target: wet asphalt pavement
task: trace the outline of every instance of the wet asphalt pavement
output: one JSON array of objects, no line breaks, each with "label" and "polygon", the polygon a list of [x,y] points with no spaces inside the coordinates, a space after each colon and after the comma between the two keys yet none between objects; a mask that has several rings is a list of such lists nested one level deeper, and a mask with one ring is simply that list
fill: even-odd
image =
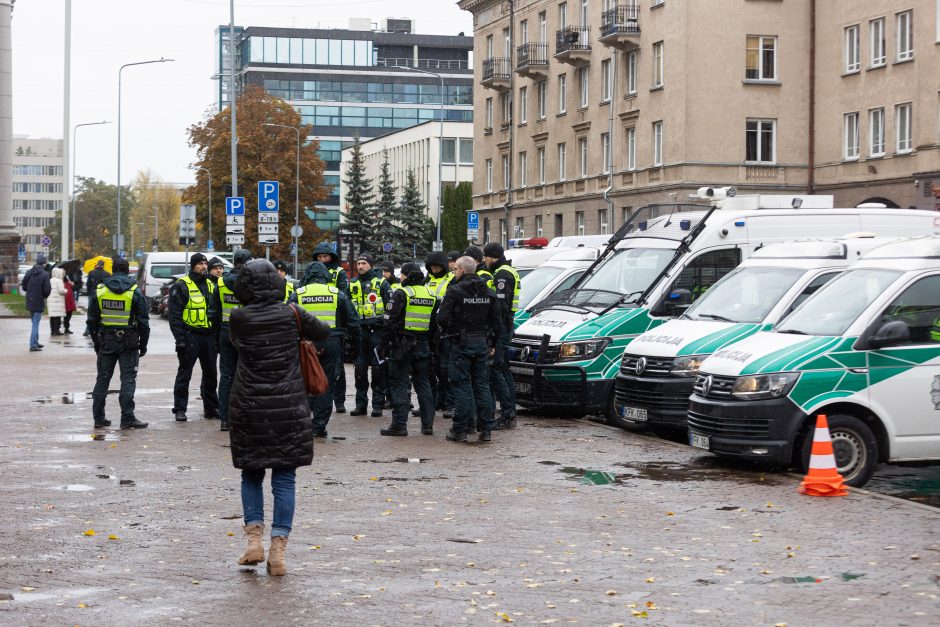
[{"label": "wet asphalt pavement", "polygon": [[[490,624],[494,623],[612,625],[644,620],[667,625],[768,624],[936,624],[940,586],[940,509],[858,491],[840,499],[817,499],[797,494],[798,479],[724,461],[678,445],[584,421],[523,416],[516,431],[495,433],[492,444],[456,445],[442,439],[449,422],[437,417],[434,436],[420,436],[413,418],[409,438],[381,438],[377,432],[390,418],[333,416],[329,440],[316,442],[314,465],[298,471],[298,504],[287,554],[289,575],[273,579],[260,567],[239,567],[235,562],[243,547],[238,473],[232,468],[226,435],[198,412],[198,380],[194,378],[189,423],[175,424],[170,411],[175,359],[165,321],[153,320],[154,340],[138,378],[138,418],[151,423],[147,431],[91,430],[89,391],[95,376],[90,343],[77,334],[56,342],[43,326],[43,353],[26,352],[27,321],[0,320],[0,355],[7,401],[0,410],[5,436],[0,443],[3,542],[0,546],[0,624],[132,625],[137,624]],[[869,487],[898,486],[927,502],[937,494],[937,470],[887,467]],[[117,423],[117,397],[110,397],[109,417]]]}]

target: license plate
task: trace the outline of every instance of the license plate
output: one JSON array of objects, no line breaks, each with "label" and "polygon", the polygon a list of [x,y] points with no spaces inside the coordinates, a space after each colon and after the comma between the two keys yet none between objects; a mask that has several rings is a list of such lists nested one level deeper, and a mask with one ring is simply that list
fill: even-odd
[{"label": "license plate", "polygon": [[521,367],[517,366],[510,366],[510,372],[513,374],[525,376],[533,376],[534,372],[532,368]]},{"label": "license plate", "polygon": [[621,415],[624,419],[635,422],[644,422],[648,421],[648,412],[646,409],[633,407],[621,406]]},{"label": "license plate", "polygon": [[531,384],[527,383],[519,382],[514,383],[516,393],[526,394],[531,393]]},{"label": "license plate", "polygon": [[689,436],[690,445],[693,447],[702,449],[709,450],[709,436],[706,436],[693,433],[690,433]]}]

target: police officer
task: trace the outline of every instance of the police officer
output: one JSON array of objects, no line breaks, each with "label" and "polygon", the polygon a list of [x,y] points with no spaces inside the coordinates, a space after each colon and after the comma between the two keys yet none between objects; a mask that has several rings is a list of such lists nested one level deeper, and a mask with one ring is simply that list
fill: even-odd
[{"label": "police officer", "polygon": [[521,281],[518,272],[505,259],[503,246],[497,242],[490,242],[483,248],[484,260],[493,277],[492,286],[496,293],[502,324],[502,331],[497,340],[491,372],[492,385],[500,404],[501,415],[496,429],[514,429],[516,425],[516,401],[514,383],[509,365],[508,353],[509,343],[512,337],[514,315],[518,309]]},{"label": "police officer", "polygon": [[108,388],[116,364],[120,364],[120,386],[121,429],[140,429],[148,427],[147,423],[139,421],[134,414],[135,405],[134,398],[139,359],[146,354],[150,331],[147,300],[128,275],[129,270],[128,261],[116,256],[112,261],[113,275],[106,277],[96,287],[94,295],[89,295],[87,323],[97,356],[97,378],[92,395],[94,428],[110,427],[111,422],[105,418],[105,406]]},{"label": "police officer", "polygon": [[[324,264],[316,260],[307,267],[301,286],[295,292],[298,304],[330,327],[330,334],[328,339],[316,343],[320,362],[325,373],[335,372],[338,366],[342,362],[343,338],[347,333],[355,343],[360,343],[360,323],[358,314],[347,294],[331,284],[331,274]],[[328,437],[326,428],[330,418],[334,397],[333,388],[335,381],[333,377],[329,377],[330,386],[326,393],[316,396],[308,396],[308,402],[313,414],[313,437]]]},{"label": "police officer", "polygon": [[206,419],[218,418],[217,374],[215,356],[217,350],[215,333],[220,322],[220,314],[216,306],[218,301],[215,296],[216,284],[208,279],[207,260],[204,254],[196,253],[190,257],[191,272],[174,283],[170,290],[168,313],[170,327],[175,339],[179,365],[174,386],[174,399],[173,412],[178,422],[185,422],[188,403],[189,385],[195,363],[199,360],[202,373],[200,390]]},{"label": "police officer", "polygon": [[[444,418],[453,418],[453,400],[448,393],[448,386],[447,371],[449,367],[450,343],[449,339],[442,337],[438,325],[432,327],[430,339],[432,348],[432,355],[430,375],[432,389],[435,394],[435,408],[444,411]],[[454,275],[448,268],[448,262],[443,253],[435,251],[428,254],[425,260],[425,268],[429,272],[425,283],[440,304]]]},{"label": "police officer", "polygon": [[225,267],[220,258],[215,256],[208,260],[208,272],[211,281],[215,281],[217,285],[219,280],[223,275]]},{"label": "police officer", "polygon": [[489,442],[494,426],[491,394],[489,388],[488,362],[496,336],[499,332],[501,324],[495,296],[476,273],[477,263],[472,257],[464,256],[457,260],[454,279],[450,283],[438,312],[437,321],[451,341],[452,351],[449,374],[449,380],[456,409],[451,429],[446,435],[446,439],[455,442],[466,442],[468,433],[475,431],[476,422],[481,422],[479,441]]},{"label": "police officer", "polygon": [[[400,280],[395,274],[395,265],[393,261],[387,259],[379,264],[379,268],[382,274],[383,279],[388,283],[389,287],[392,292],[402,287]],[[384,408],[391,409],[393,405],[392,390],[392,384],[389,375],[389,364],[387,360],[382,366],[384,370],[385,382],[385,395]]]},{"label": "police officer", "polygon": [[217,286],[216,295],[218,308],[221,313],[218,337],[218,346],[220,375],[218,389],[219,403],[220,431],[229,431],[229,398],[238,361],[238,353],[229,336],[229,320],[233,311],[239,304],[234,292],[235,282],[245,263],[251,260],[252,256],[247,249],[239,249],[234,254],[233,258],[234,268],[217,279]]},{"label": "police officer", "polygon": [[386,306],[391,297],[391,291],[388,284],[374,267],[374,257],[369,253],[361,253],[357,258],[358,277],[350,283],[350,294],[361,320],[361,339],[360,348],[355,364],[356,408],[349,414],[353,416],[364,416],[367,411],[370,367],[372,380],[372,417],[381,417],[385,398],[385,383],[384,371],[375,354],[381,343],[383,319]]},{"label": "police officer", "polygon": [[288,276],[288,268],[286,263],[282,260],[275,260],[273,264],[279,275],[279,276],[285,280],[285,294],[283,302],[287,303],[290,302],[296,302],[294,297],[295,285],[293,281],[287,278]]},{"label": "police officer", "polygon": [[458,251],[454,250],[447,253],[448,271],[453,275],[455,271],[456,261],[461,255]]},{"label": "police officer", "polygon": [[[339,262],[339,257],[329,242],[321,242],[313,250],[313,261],[318,261],[326,267],[330,275],[330,280],[328,284],[349,295],[349,280],[346,272]],[[345,413],[346,381],[343,353],[337,361],[334,388],[334,402],[336,413]],[[347,335],[344,342],[352,339]]]},{"label": "police officer", "polygon": [[492,273],[484,262],[484,256],[482,251],[476,246],[469,246],[464,253],[464,254],[473,258],[477,264],[476,274],[481,277],[485,284],[492,289],[492,281],[493,277]]},{"label": "police officer", "polygon": [[412,383],[417,396],[421,421],[421,434],[433,435],[434,402],[429,380],[430,356],[429,336],[433,323],[436,306],[436,299],[424,283],[424,276],[419,265],[411,261],[402,265],[402,285],[393,292],[385,312],[382,346],[382,354],[387,358],[388,370],[393,392],[392,423],[379,431],[382,436],[406,436],[411,387]]}]

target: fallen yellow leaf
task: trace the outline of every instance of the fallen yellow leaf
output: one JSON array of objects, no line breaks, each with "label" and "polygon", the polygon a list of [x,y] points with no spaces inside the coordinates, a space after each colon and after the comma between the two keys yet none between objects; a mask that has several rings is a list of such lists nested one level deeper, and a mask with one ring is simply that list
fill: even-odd
[{"label": "fallen yellow leaf", "polygon": [[617,592],[616,590],[607,590],[606,592],[605,590],[605,595],[610,596],[614,596],[618,593]]},{"label": "fallen yellow leaf", "polygon": [[83,532],[84,536],[88,537],[96,535],[96,533],[93,529],[89,529]]},{"label": "fallen yellow leaf", "polygon": [[228,537],[233,537],[235,535],[234,532],[230,531],[226,533]]},{"label": "fallen yellow leaf", "polygon": [[643,618],[647,618],[648,616],[648,612],[644,610],[643,611],[633,610],[631,612],[633,617]]},{"label": "fallen yellow leaf", "polygon": [[194,585],[199,585],[200,583],[200,581],[196,580],[192,580],[191,584],[192,583]]},{"label": "fallen yellow leaf", "polygon": [[392,514],[392,510],[386,510],[381,514],[384,516],[388,516]]},{"label": "fallen yellow leaf", "polygon": [[308,550],[318,550],[322,547],[319,545],[310,546]]},{"label": "fallen yellow leaf", "polygon": [[655,577],[648,577],[650,578],[646,578],[645,581],[647,583],[654,583],[655,581]]},{"label": "fallen yellow leaf", "polygon": [[675,514],[675,512],[670,511],[665,514],[668,516],[674,516]]},{"label": "fallen yellow leaf", "polygon": [[657,609],[657,608],[654,602],[650,601],[647,601],[646,604],[645,604],[647,608],[652,609]]},{"label": "fallen yellow leaf", "polygon": [[378,477],[374,476],[373,476],[368,480],[373,481],[378,481]]},{"label": "fallen yellow leaf", "polygon": [[88,606],[84,603],[80,603],[76,606],[81,609],[84,609]]},{"label": "fallen yellow leaf", "polygon": [[31,592],[36,590],[36,588],[34,587],[26,586],[22,586],[21,589],[24,592]]},{"label": "fallen yellow leaf", "polygon": [[496,616],[500,618],[503,622],[514,622],[512,618],[507,614],[503,612],[496,612]]},{"label": "fallen yellow leaf", "polygon": [[120,538],[116,535],[114,534],[110,534],[107,536],[109,540],[117,540]]}]

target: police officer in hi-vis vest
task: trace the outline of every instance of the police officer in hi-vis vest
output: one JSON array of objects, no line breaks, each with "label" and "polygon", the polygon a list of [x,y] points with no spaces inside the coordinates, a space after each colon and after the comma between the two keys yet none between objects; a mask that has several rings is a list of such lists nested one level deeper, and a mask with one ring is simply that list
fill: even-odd
[{"label": "police officer in hi-vis vest", "polygon": [[346,293],[331,284],[331,274],[323,263],[316,261],[308,265],[301,287],[296,288],[295,294],[298,304],[330,327],[330,338],[315,343],[317,348],[321,365],[330,382],[328,391],[318,396],[308,396],[308,400],[313,416],[313,437],[327,437],[327,427],[333,406],[335,378],[328,376],[342,364],[343,339],[348,334],[353,342],[360,343],[360,322],[358,313]]},{"label": "police officer in hi-vis vest", "polygon": [[170,327],[176,342],[176,351],[179,364],[174,387],[174,399],[173,412],[178,422],[186,422],[190,380],[195,362],[199,360],[202,373],[200,392],[202,398],[205,418],[214,419],[219,417],[219,402],[217,391],[216,353],[217,349],[216,334],[219,328],[220,316],[217,306],[218,300],[215,296],[216,284],[208,279],[207,257],[200,253],[194,253],[190,259],[191,272],[174,283],[170,290],[168,313]]},{"label": "police officer in hi-vis vest", "polygon": [[[450,340],[441,336],[439,326],[435,325],[432,329],[429,338],[431,346],[431,356],[430,375],[431,385],[435,400],[435,408],[444,411],[444,418],[452,418],[454,405],[452,396],[448,390],[448,374],[450,354]],[[425,260],[425,267],[428,272],[425,284],[435,297],[438,304],[442,301],[448,287],[454,276],[452,272],[448,270],[448,261],[443,252],[435,251],[428,254]]]},{"label": "police officer in hi-vis vest", "polygon": [[430,360],[429,335],[435,322],[436,300],[429,288],[423,284],[424,276],[419,265],[409,261],[403,265],[401,270],[402,278],[400,287],[392,292],[392,298],[385,308],[382,353],[387,359],[393,398],[392,421],[389,427],[379,430],[382,436],[406,436],[412,382],[416,392],[421,423],[421,434],[433,435],[434,400],[429,380]]},{"label": "police officer in hi-vis vest", "polygon": [[216,299],[218,308],[221,313],[218,340],[219,368],[220,372],[218,389],[219,405],[220,431],[229,431],[229,401],[231,390],[238,361],[238,353],[229,336],[229,320],[233,311],[239,304],[234,292],[235,283],[239,273],[246,263],[252,259],[251,253],[245,249],[239,249],[234,253],[233,258],[234,267],[216,280]]},{"label": "police officer in hi-vis vest", "polygon": [[[313,260],[323,263],[330,275],[330,280],[328,284],[349,296],[349,281],[346,271],[340,264],[339,256],[333,249],[334,244],[326,242],[321,242],[313,249]],[[346,413],[345,401],[347,388],[343,356],[341,355],[337,362],[336,379],[334,386],[334,401],[336,413]],[[352,341],[348,336],[345,341]]]},{"label": "police officer in hi-vis vest", "polygon": [[105,406],[108,388],[116,363],[120,366],[120,387],[121,429],[139,429],[147,427],[147,423],[137,420],[134,414],[135,405],[134,398],[139,359],[146,354],[150,331],[147,300],[128,275],[129,267],[125,259],[117,257],[112,260],[113,275],[106,277],[96,288],[94,294],[89,294],[89,304],[87,316],[88,332],[92,338],[97,356],[97,378],[92,395],[93,403],[92,409],[95,429],[110,426],[111,422],[105,418]]},{"label": "police officer in hi-vis vest", "polygon": [[285,280],[285,293],[283,302],[287,303],[290,302],[296,302],[293,297],[295,290],[295,286],[294,281],[288,278],[288,265],[282,260],[275,260],[273,264],[279,275],[279,276]]},{"label": "police officer in hi-vis vest", "polygon": [[370,367],[371,369],[372,407],[371,416],[381,417],[385,399],[385,385],[383,368],[379,364],[375,353],[381,344],[384,312],[386,305],[391,297],[391,291],[388,283],[374,267],[374,257],[369,253],[361,253],[356,259],[359,276],[350,283],[350,294],[361,320],[361,339],[360,348],[355,363],[356,407],[349,415],[361,416],[367,413]]},{"label": "police officer in hi-vis vest", "polygon": [[488,242],[483,250],[485,264],[493,276],[491,288],[495,291],[502,321],[502,331],[496,342],[493,365],[490,371],[492,387],[500,404],[501,415],[496,427],[498,429],[512,429],[516,427],[516,400],[514,383],[509,364],[508,353],[509,344],[512,337],[514,315],[518,311],[521,283],[519,274],[509,263],[505,257],[502,245],[497,242]]}]

